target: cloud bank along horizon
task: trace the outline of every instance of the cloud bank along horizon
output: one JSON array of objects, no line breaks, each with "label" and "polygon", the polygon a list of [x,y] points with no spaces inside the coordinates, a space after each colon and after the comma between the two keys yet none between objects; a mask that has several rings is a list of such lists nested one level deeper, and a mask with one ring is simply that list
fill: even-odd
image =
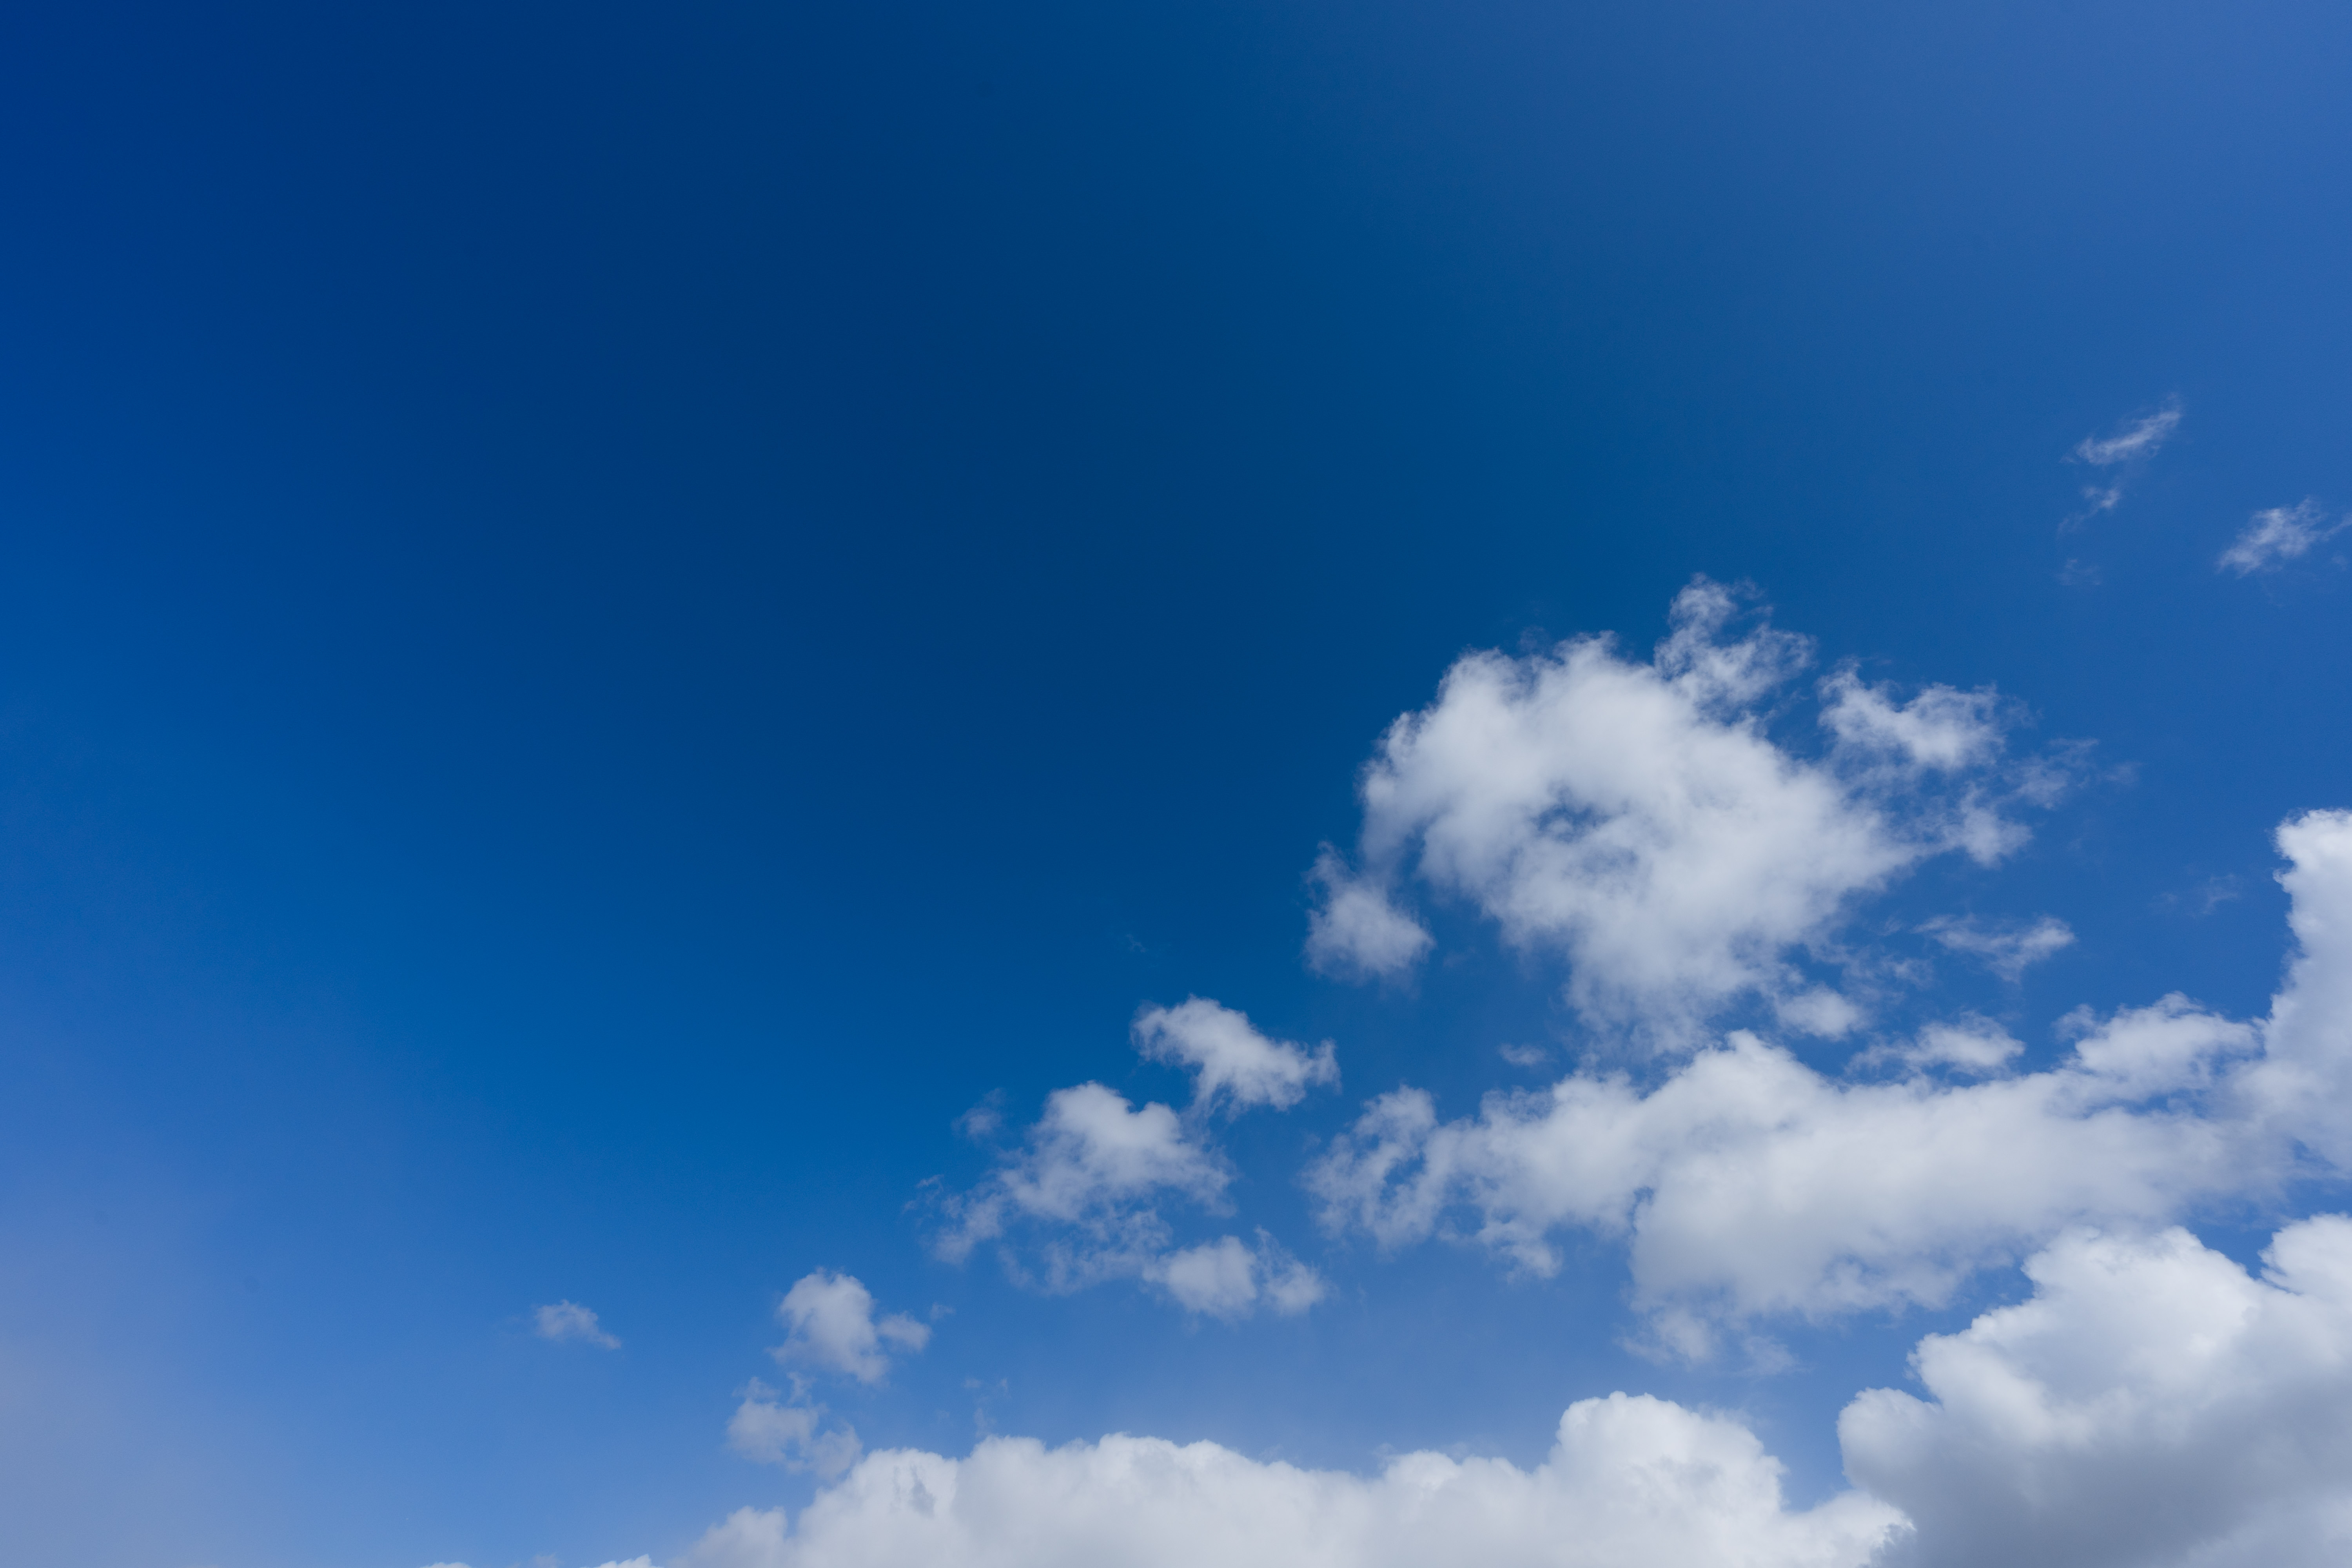
[{"label": "cloud bank along horizon", "polygon": [[[1857,1389],[1836,1423],[1849,1488],[1806,1509],[1783,1496],[1783,1468],[1742,1419],[1625,1390],[1572,1403],[1541,1463],[1412,1451],[1362,1477],[1127,1434],[1061,1447],[988,1436],[963,1457],[864,1447],[817,1397],[825,1380],[871,1384],[931,1342],[931,1325],[882,1307],[858,1279],[819,1268],[782,1298],[784,1389],[749,1383],[727,1434],[736,1452],[822,1479],[809,1508],[740,1510],[677,1561],[688,1568],[844,1568],[850,1564],[2321,1564],[2352,1549],[2352,1219],[2324,1212],[2284,1220],[2250,1269],[2187,1227],[2229,1203],[2275,1215],[2352,1169],[2352,810],[2310,808],[2275,826],[2290,924],[2283,980],[2262,1016],[2228,1017],[2176,993],[2057,1020],[2066,1049],[2039,1068],[2003,1023],[1938,1001],[1929,947],[2011,984],[2074,939],[2060,913],[1993,923],[1947,912],[1897,931],[1858,918],[1873,897],[1943,857],[1996,868],[2030,841],[2036,816],[2096,776],[2086,746],[2021,747],[2022,705],[1993,689],[1900,690],[1818,656],[1732,587],[1697,578],[1674,601],[1667,636],[1645,660],[1592,636],[1530,654],[1470,653],[1381,739],[1362,776],[1360,839],[1317,854],[1305,962],[1336,980],[1393,985],[1437,952],[1431,904],[1462,906],[1508,949],[1563,963],[1585,1059],[1546,1089],[1497,1088],[1462,1117],[1412,1083],[1381,1087],[1298,1171],[1327,1246],[1368,1241],[1391,1261],[1440,1239],[1487,1253],[1502,1273],[1553,1274],[1579,1237],[1622,1247],[1632,1342],[1664,1363],[1781,1365],[1776,1330],[1948,1306],[1985,1277],[2021,1268],[2026,1296],[1916,1343],[1917,1390]],[[1024,1130],[983,1106],[963,1126],[996,1152],[977,1184],[924,1194],[929,1249],[952,1264],[988,1255],[1020,1286],[1048,1293],[1138,1288],[1186,1314],[1228,1321],[1314,1312],[1329,1288],[1295,1237],[1244,1222],[1221,1128],[1341,1091],[1340,1047],[1274,1038],[1225,1002],[1197,996],[1136,1014],[1133,1049],[1192,1076],[1187,1104],[1136,1103],[1098,1081],[1056,1089]],[[2178,423],[2170,408],[2077,454],[2095,466],[2143,458]],[[589,1309],[567,1301],[538,1311],[548,1339],[616,1345]],[[1229,1230],[1179,1247],[1177,1217]]]}]

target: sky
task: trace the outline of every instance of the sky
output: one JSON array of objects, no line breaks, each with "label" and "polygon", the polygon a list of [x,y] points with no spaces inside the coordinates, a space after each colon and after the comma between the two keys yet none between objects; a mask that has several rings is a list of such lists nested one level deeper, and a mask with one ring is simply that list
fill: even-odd
[{"label": "sky", "polygon": [[1182,1568],[1191,1564],[2195,1568],[2338,1563],[2352,1543],[2352,19],[2339,6],[1398,4],[144,6],[31,3],[0,26],[0,1533],[11,1560],[113,1568]]}]

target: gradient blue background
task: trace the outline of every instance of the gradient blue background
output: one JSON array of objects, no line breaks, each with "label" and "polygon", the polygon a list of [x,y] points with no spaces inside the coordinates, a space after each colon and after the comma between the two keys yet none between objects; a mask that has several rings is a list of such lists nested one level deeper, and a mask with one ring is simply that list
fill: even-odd
[{"label": "gradient blue background", "polygon": [[[732,1391],[765,1367],[777,1292],[818,1264],[857,1273],[890,1308],[953,1310],[886,1389],[826,1394],[868,1441],[963,1450],[981,1426],[1060,1440],[1125,1428],[1358,1468],[1388,1445],[1539,1456],[1569,1400],[1622,1386],[1745,1410],[1811,1498],[1837,1484],[1831,1416],[1857,1386],[1895,1379],[1927,1315],[1792,1342],[1805,1368],[1777,1380],[1651,1365],[1621,1350],[1622,1259],[1599,1242],[1549,1282],[1439,1247],[1395,1262],[1318,1240],[1289,1173],[1365,1097],[1411,1077],[1457,1113],[1512,1074],[1493,1047],[1570,1035],[1552,975],[1486,946],[1406,994],[1318,982],[1297,962],[1314,847],[1353,834],[1352,778],[1376,736],[1465,648],[1603,629],[1645,648],[1692,573],[1754,579],[1789,626],[1885,679],[1997,684],[2120,770],[2060,811],[2016,868],[1927,875],[1888,907],[2063,915],[2082,940],[2005,1001],[2040,1049],[2057,1014],[2181,990],[2235,1012],[2259,1009],[2283,951],[2267,831],[2290,810],[2352,804],[2352,576],[2329,561],[2242,583],[2211,561],[2253,509],[2352,498],[2352,13],[2336,5],[910,5],[11,6],[0,25],[0,1509],[18,1562],[385,1567],[674,1552],[729,1509],[808,1495],[723,1449]],[[918,1184],[984,1168],[950,1122],[995,1089],[1014,1117],[1080,1078],[1166,1098],[1180,1083],[1126,1047],[1133,1008],[1197,992],[1340,1051],[1347,1093],[1234,1129],[1244,1209],[1332,1275],[1337,1298],[1302,1321],[1200,1326],[1129,1289],[1044,1300],[923,1253]],[[2119,508],[2062,537],[2088,473],[2066,450],[2176,396],[2185,421]],[[533,1303],[584,1300],[626,1343],[611,1356],[530,1337]]]}]

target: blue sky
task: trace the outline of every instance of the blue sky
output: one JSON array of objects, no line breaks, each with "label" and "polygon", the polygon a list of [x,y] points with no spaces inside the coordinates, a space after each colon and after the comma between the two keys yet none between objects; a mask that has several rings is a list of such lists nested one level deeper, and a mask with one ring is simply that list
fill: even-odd
[{"label": "blue sky", "polygon": [[[1780,1562],[2331,1562],[2352,1515],[2328,1346],[2352,1347],[2350,1194],[2351,949],[2352,809],[2352,318],[2339,273],[2352,237],[2352,23],[2335,6],[1674,5],[152,8],[20,5],[1,21],[0,572],[0,1516],[23,1561],[193,1568],[650,1563],[740,1568],[999,1560],[982,1517],[1023,1521],[1030,1562],[1220,1562],[1292,1486],[1378,1521],[1429,1454],[1500,1562],[1716,1561],[1656,1521],[1607,1516],[1630,1454],[1781,1472],[1781,1498],[1676,1502]],[[2087,1415],[2071,1471],[1972,1399],[2002,1379],[2178,1416],[2164,1456]],[[2158,1542],[2117,1531],[2113,1475],[2204,1478]],[[1328,1526],[1334,1564],[1416,1562],[1412,1530]],[[2221,1301],[2240,1359],[2189,1375],[2196,1304]],[[2291,1450],[2251,1479],[2217,1462],[2258,1429]],[[2015,1475],[2071,1477],[2037,1515]]]}]

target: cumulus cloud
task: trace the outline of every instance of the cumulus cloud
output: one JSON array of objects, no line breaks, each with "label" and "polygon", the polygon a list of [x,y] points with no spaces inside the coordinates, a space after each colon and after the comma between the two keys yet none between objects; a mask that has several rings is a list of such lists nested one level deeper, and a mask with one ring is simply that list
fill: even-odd
[{"label": "cumulus cloud", "polygon": [[1263,1231],[1255,1251],[1234,1236],[1180,1250],[1163,1205],[1180,1204],[1220,1215],[1234,1173],[1210,1134],[1216,1113],[1230,1117],[1255,1107],[1287,1110],[1316,1086],[1337,1086],[1336,1047],[1328,1040],[1313,1049],[1265,1036],[1240,1012],[1197,995],[1173,1007],[1145,1005],[1133,1021],[1132,1041],[1142,1057],[1186,1068],[1194,1077],[1194,1095],[1185,1112],[1154,1101],[1139,1106],[1097,1082],[1050,1093],[1042,1117],[981,1184],[965,1193],[934,1193],[932,1203],[943,1222],[931,1237],[932,1250],[947,1261],[962,1262],[982,1244],[992,1242],[1015,1282],[1061,1293],[1118,1279],[1144,1280],[1189,1310],[1232,1319],[1265,1307],[1281,1312],[1298,1312],[1322,1296],[1320,1277],[1283,1252]]},{"label": "cumulus cloud", "polygon": [[842,1373],[866,1384],[878,1383],[887,1373],[893,1350],[919,1351],[929,1342],[930,1328],[904,1313],[877,1318],[874,1296],[856,1278],[819,1268],[795,1282],[780,1301],[776,1316],[790,1331],[786,1342],[771,1352],[781,1363],[812,1365]]},{"label": "cumulus cloud", "polygon": [[621,1340],[601,1328],[596,1311],[567,1300],[534,1309],[534,1333],[552,1342],[579,1342],[614,1351],[621,1347]]},{"label": "cumulus cloud", "polygon": [[2247,1070],[2238,1087],[2250,1114],[2339,1169],[2352,1169],[2352,810],[2308,812],[2281,826],[2275,844],[2290,867],[2277,878],[2290,896],[2289,921],[2297,949],[2263,1028],[2263,1058]]},{"label": "cumulus cloud", "polygon": [[853,1427],[824,1426],[825,1407],[803,1399],[781,1400],[778,1391],[754,1378],[748,1385],[728,1427],[728,1444],[737,1453],[756,1462],[775,1464],[793,1471],[812,1471],[827,1479],[844,1473],[859,1458],[863,1447]]},{"label": "cumulus cloud", "polygon": [[989,1438],[961,1460],[911,1449],[872,1454],[789,1524],[782,1510],[741,1510],[712,1531],[686,1560],[687,1568],[963,1568],[1008,1563],[1097,1568],[1421,1568],[1468,1562],[1501,1568],[1616,1568],[1637,1563],[1749,1568],[1860,1568],[1904,1527],[1895,1509],[1852,1492],[1801,1511],[1787,1505],[1779,1465],[1742,1425],[1653,1398],[1620,1394],[1571,1405],[1545,1462],[1527,1471],[1501,1460],[1417,1452],[1393,1459],[1372,1479],[1253,1460],[1216,1445],[1119,1436],[1050,1449],[1028,1438]]},{"label": "cumulus cloud", "polygon": [[1489,1094],[1475,1117],[1444,1122],[1427,1093],[1408,1087],[1377,1099],[1307,1174],[1327,1226],[1363,1231],[1391,1249],[1439,1235],[1474,1240],[1540,1274],[1559,1267],[1554,1234],[1573,1226],[1628,1239],[1636,1299],[1672,1343],[1696,1353],[1713,1342],[1707,1325],[1775,1312],[1817,1318],[1866,1308],[1942,1303],[1973,1270],[2016,1258],[2077,1223],[2165,1223],[2201,1199],[2273,1190],[2312,1156],[2352,1168],[2352,813],[2309,813],[2279,830],[2298,952],[2266,1020],[2230,1021],[2176,996],[2105,1017],[2074,1015],[2072,1053],[2043,1072],[2009,1071],[2017,1044],[1980,1018],[1928,1029],[1909,1047],[1864,1053],[1856,1067],[1898,1062],[1909,1070],[1891,1081],[1836,1080],[1745,1031],[1699,1053],[1646,1091],[1625,1075],[1581,1071],[1542,1091]]},{"label": "cumulus cloud", "polygon": [[2218,557],[2217,567],[2243,576],[2279,567],[2303,556],[2328,538],[2352,525],[2352,516],[2347,516],[2328,526],[2315,500],[2308,499],[2292,508],[2273,508],[2255,512],[2230,547]]},{"label": "cumulus cloud", "polygon": [[[1159,1211],[1160,1201],[1172,1197],[1216,1211],[1233,1174],[1225,1163],[1171,1107],[1155,1102],[1139,1108],[1102,1084],[1087,1083],[1052,1092],[1041,1119],[979,1188],[939,1200],[947,1223],[932,1239],[933,1249],[948,1261],[962,1261],[982,1243],[1005,1239],[1018,1227],[1044,1233],[1042,1287],[1055,1291],[1073,1290],[1111,1277],[1135,1277],[1167,1246],[1171,1229]],[[1029,1274],[1008,1249],[1004,1260],[1019,1279]]]},{"label": "cumulus cloud", "polygon": [[1591,1023],[1629,1026],[1655,1043],[1687,1045],[1706,1017],[1745,994],[1786,1001],[1811,988],[1788,963],[1794,950],[1821,942],[1854,902],[1928,857],[1955,851],[1991,864],[2026,839],[2012,808],[2047,800],[2054,786],[2051,767],[2005,765],[2003,706],[1994,692],[1934,686],[1907,699],[1841,668],[1819,685],[1821,754],[1798,755],[1766,732],[1771,707],[1811,657],[1806,639],[1760,625],[1732,636],[1740,604],[1733,590],[1700,578],[1674,601],[1669,635],[1646,664],[1622,658],[1606,638],[1579,638],[1525,658],[1483,651],[1457,661],[1431,707],[1398,719],[1361,780],[1363,874],[1349,879],[1328,853],[1318,872],[1328,894],[1309,951],[1344,955],[1355,970],[1399,969],[1427,943],[1370,944],[1332,933],[1378,927],[1370,904],[1408,870],[1437,894],[1468,900],[1519,947],[1556,952],[1569,961],[1569,997]]},{"label": "cumulus cloud", "polygon": [[2029,923],[1990,927],[1972,920],[1941,918],[1926,922],[1921,931],[1948,949],[1977,957],[1999,977],[2013,984],[2020,980],[2026,969],[2071,945],[2076,940],[2069,925],[2055,917],[2044,916]]},{"label": "cumulus cloud", "polygon": [[2275,1237],[2257,1279],[2179,1228],[2144,1238],[2084,1230],[2065,1235],[2025,1266],[2037,1289],[2031,1301],[1985,1314],[1961,1333],[1923,1340],[1913,1361],[1928,1399],[1893,1390],[1871,1390],[1850,1404],[1838,1426],[1849,1475],[1907,1513],[1917,1528],[1888,1563],[1936,1568],[1996,1563],[2025,1568],[2210,1568],[2256,1562],[2277,1568],[2323,1568],[2352,1557],[2352,1220],[2328,1215],[2289,1226]]},{"label": "cumulus cloud", "polygon": [[1174,1007],[1146,1006],[1137,1015],[1132,1031],[1138,1051],[1147,1058],[1181,1065],[1195,1073],[1195,1106],[1205,1108],[1221,1103],[1229,1114],[1257,1105],[1285,1110],[1299,1102],[1310,1086],[1338,1086],[1339,1075],[1333,1042],[1326,1041],[1311,1052],[1297,1044],[1271,1040],[1253,1027],[1245,1015],[1204,998],[1193,997]]},{"label": "cumulus cloud", "polygon": [[2168,1216],[2189,1197],[2241,1185],[2260,1172],[2242,1129],[2158,1103],[2208,1081],[2212,1062],[2252,1048],[2252,1031],[2173,999],[2116,1016],[2053,1070],[1956,1085],[1923,1072],[1887,1083],[1838,1082],[1746,1031],[1700,1054],[1646,1094],[1622,1075],[1577,1074],[1544,1091],[1489,1095],[1475,1118],[1443,1123],[1426,1092],[1408,1088],[1378,1099],[1308,1175],[1328,1226],[1361,1228],[1391,1249],[1440,1233],[1476,1240],[1537,1274],[1560,1267],[1553,1235],[1570,1226],[1628,1238],[1637,1301],[1674,1329],[1675,1344],[1695,1353],[1709,1344],[1701,1321],[1779,1313],[1817,1318],[1869,1308],[1946,1302],[1960,1280],[2087,1215]]},{"label": "cumulus cloud", "polygon": [[1396,907],[1387,888],[1375,880],[1351,873],[1336,851],[1326,846],[1308,877],[1323,891],[1320,905],[1310,912],[1307,953],[1310,966],[1319,973],[1352,979],[1397,974],[1412,967],[1433,943],[1428,931],[1415,919]]},{"label": "cumulus cloud", "polygon": [[1262,1305],[1281,1315],[1301,1314],[1325,1297],[1328,1287],[1316,1270],[1296,1259],[1262,1229],[1255,1249],[1232,1235],[1154,1259],[1145,1267],[1144,1277],[1165,1290],[1189,1311],[1230,1320],[1249,1316]]}]

